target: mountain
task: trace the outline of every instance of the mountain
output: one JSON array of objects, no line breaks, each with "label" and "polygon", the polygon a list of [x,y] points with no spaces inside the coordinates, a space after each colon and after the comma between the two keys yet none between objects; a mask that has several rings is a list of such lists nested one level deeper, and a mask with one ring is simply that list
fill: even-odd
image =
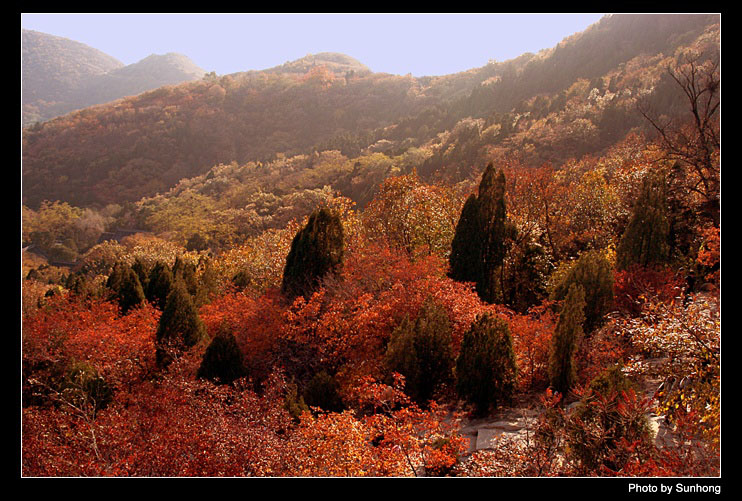
[{"label": "mountain", "polygon": [[335,74],[345,74],[351,72],[356,72],[359,74],[371,73],[370,69],[357,60],[347,55],[339,53],[323,52],[325,53],[309,54],[302,58],[265,70],[277,73],[295,73],[302,74],[307,73],[314,68],[321,66]]},{"label": "mountain", "polygon": [[[158,89],[63,116],[23,131],[23,201],[33,208],[45,199],[66,201],[79,206],[121,204],[167,192],[182,180],[204,175],[219,164],[251,164],[233,182],[269,189],[277,198],[289,195],[292,187],[280,182],[268,187],[260,179],[303,175],[302,189],[336,188],[362,203],[388,173],[401,168],[393,158],[403,155],[418,160],[404,168],[415,168],[424,179],[457,182],[477,176],[485,163],[517,154],[525,166],[556,165],[587,154],[599,154],[628,133],[648,126],[636,109],[640,99],[670,118],[683,111],[683,97],[666,71],[679,51],[692,48],[719,52],[719,15],[612,15],[552,48],[448,76],[415,78],[371,72],[349,56],[328,53],[313,55],[270,69],[222,76],[209,75],[201,80]],[[335,150],[344,158],[326,168],[306,154]]]},{"label": "mountain", "polygon": [[443,103],[441,96],[427,96],[414,78],[366,72],[336,74],[323,64],[302,73],[285,69],[245,72],[220,77],[210,76],[198,81],[163,87],[134,96],[74,112],[33,126],[24,131],[23,154],[24,201],[34,206],[44,199],[64,200],[80,205],[102,205],[132,201],[167,190],[183,178],[202,174],[215,164],[269,159],[277,154],[292,155],[306,151],[323,142],[332,150],[338,141],[353,151],[369,145],[373,131],[392,125],[402,117],[419,113],[427,107]]},{"label": "mountain", "polygon": [[21,33],[23,123],[41,120],[70,111],[68,102],[80,87],[88,80],[125,66],[122,62],[98,50],[81,43],[61,37],[30,30],[23,29]]},{"label": "mountain", "polygon": [[134,64],[127,65],[104,53],[79,42],[56,36],[29,30],[22,30],[22,87],[23,125],[46,120],[76,110],[130,96],[166,85],[173,85],[202,78],[205,72],[184,55],[171,53],[163,55],[152,55]]},{"label": "mountain", "polygon": [[92,78],[76,93],[74,101],[81,109],[90,105],[85,103],[97,104],[113,101],[122,97],[134,95],[166,85],[175,85],[185,82],[199,79],[204,76],[205,71],[197,66],[185,55],[174,53],[169,53],[164,55],[151,55],[136,63],[115,69]]}]

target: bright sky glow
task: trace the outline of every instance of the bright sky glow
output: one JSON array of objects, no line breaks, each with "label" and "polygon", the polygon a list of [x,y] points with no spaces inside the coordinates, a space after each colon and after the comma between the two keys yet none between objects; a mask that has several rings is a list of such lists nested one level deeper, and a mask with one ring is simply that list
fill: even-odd
[{"label": "bright sky glow", "polygon": [[604,14],[585,14],[22,14],[21,27],[71,39],[93,47],[127,64],[132,64],[152,54],[175,52],[186,55],[203,69],[222,75],[243,71],[265,69],[318,52],[339,52],[353,57],[374,71],[401,75],[428,76],[449,74],[483,66],[491,59],[505,61],[526,53],[553,47],[563,39],[598,21]]}]

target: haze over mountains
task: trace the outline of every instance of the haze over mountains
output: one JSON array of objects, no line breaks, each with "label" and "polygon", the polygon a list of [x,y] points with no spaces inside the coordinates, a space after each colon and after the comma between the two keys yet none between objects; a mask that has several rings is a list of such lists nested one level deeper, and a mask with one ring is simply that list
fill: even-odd
[{"label": "haze over mountains", "polygon": [[[34,207],[44,200],[59,200],[82,206],[105,207],[166,193],[182,180],[202,176],[220,164],[247,164],[258,188],[282,196],[298,187],[266,183],[272,167],[282,170],[275,160],[326,151],[339,152],[343,165],[326,171],[316,162],[291,169],[322,170],[300,184],[305,190],[330,186],[362,204],[390,172],[386,167],[367,165],[368,154],[416,156],[416,163],[394,169],[415,169],[423,178],[458,182],[479,175],[479,170],[491,159],[517,153],[526,165],[556,164],[587,154],[599,154],[631,131],[648,127],[637,111],[639,99],[669,117],[684,109],[683,97],[666,72],[667,64],[683,47],[718,47],[719,17],[712,15],[613,15],[566,39],[554,48],[446,76],[420,78],[371,72],[360,62],[344,54],[318,53],[271,69],[197,78],[198,73],[184,56],[153,56],[127,68],[93,49],[48,39],[45,53],[51,53],[52,42],[63,47],[66,53],[90,59],[87,64],[69,64],[47,70],[57,84],[54,102],[73,102],[83,92],[99,99],[112,99],[114,87],[140,93],[145,73],[152,84],[174,73],[194,81],[162,87],[37,124],[24,133],[23,157],[24,203]],[[42,93],[31,85],[40,79],[23,76],[25,96],[41,103]],[[29,57],[23,62],[44,61]]]},{"label": "haze over mountains", "polygon": [[206,73],[185,55],[173,53],[162,55],[152,55],[136,63],[128,65],[101,51],[76,41],[31,30],[22,29],[22,122],[24,126],[65,114],[71,111],[133,95],[165,85],[173,85],[201,78]]}]

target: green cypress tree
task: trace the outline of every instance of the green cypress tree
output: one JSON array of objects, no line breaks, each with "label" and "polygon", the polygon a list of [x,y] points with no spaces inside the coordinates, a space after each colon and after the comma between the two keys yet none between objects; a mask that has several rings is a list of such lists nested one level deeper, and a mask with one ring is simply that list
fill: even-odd
[{"label": "green cypress tree", "polygon": [[174,280],[181,279],[185,285],[187,290],[192,297],[196,298],[198,294],[199,286],[197,275],[197,269],[196,264],[179,256],[177,256],[172,270],[173,278]]},{"label": "green cypress tree", "polygon": [[165,307],[159,321],[156,337],[156,358],[158,366],[163,367],[167,366],[178,353],[195,345],[206,335],[204,326],[189,294],[184,283],[179,279],[174,281],[173,286],[168,296]]},{"label": "green cypress tree", "polygon": [[141,284],[143,289],[146,290],[149,274],[147,265],[140,259],[142,258],[137,257],[131,268],[137,275]]},{"label": "green cypress tree", "polygon": [[105,285],[112,291],[112,297],[117,300],[121,308],[122,314],[127,314],[131,309],[140,304],[145,300],[145,295],[137,274],[125,263],[121,262],[117,262],[114,267]]},{"label": "green cypress tree", "polygon": [[145,293],[146,299],[159,309],[164,310],[167,299],[173,284],[173,276],[168,266],[158,261],[153,267],[149,275],[148,284]]},{"label": "green cypress tree", "polygon": [[482,270],[481,284],[478,284],[478,290],[483,300],[489,303],[494,303],[500,293],[500,271],[506,251],[506,240],[512,229],[507,223],[506,216],[505,193],[505,178],[503,170],[496,171],[491,163],[489,164],[483,175],[479,190],[480,217],[483,225]]},{"label": "green cypress tree", "polygon": [[131,309],[141,304],[145,301],[145,296],[137,274],[129,267],[125,272],[117,292],[118,300],[123,314],[127,314]]},{"label": "green cypress tree", "polygon": [[88,297],[96,295],[96,291],[90,281],[86,276],[86,275],[80,272],[78,272],[69,274],[65,282],[65,288],[75,295],[82,297]]},{"label": "green cypress tree", "polygon": [[198,276],[198,289],[195,298],[195,302],[198,307],[208,303],[216,292],[218,287],[218,281],[211,257],[202,256],[199,260],[199,269],[201,270]]},{"label": "green cypress tree", "polygon": [[293,239],[284,270],[282,285],[282,293],[291,300],[301,295],[307,298],[319,287],[323,278],[329,274],[338,274],[342,267],[344,240],[342,223],[339,217],[327,208],[322,208],[313,212],[310,216],[306,226],[299,230]]},{"label": "green cypress tree", "polygon": [[412,323],[406,317],[393,333],[385,355],[385,364],[389,372],[397,372],[405,376],[405,389],[407,394],[419,404],[424,405],[433,397],[435,391],[443,384],[451,380],[454,361],[451,346],[451,336],[452,330],[446,311],[428,298],[423,305],[417,319]]},{"label": "green cypress tree", "polygon": [[668,262],[669,258],[669,246],[670,224],[667,212],[666,180],[661,174],[649,174],[644,178],[640,193],[635,203],[631,218],[622,236],[616,252],[617,267],[620,271],[627,269],[633,265],[645,267]]},{"label": "green cypress tree", "polygon": [[232,332],[226,329],[220,329],[210,343],[205,352],[200,366],[197,373],[197,377],[211,380],[220,384],[230,384],[236,380],[246,375],[242,354],[239,348]]},{"label": "green cypress tree", "polygon": [[481,226],[479,222],[479,206],[476,194],[470,194],[464,205],[453,237],[449,262],[450,267],[449,276],[454,280],[462,282],[479,282],[481,275],[481,267],[482,263],[481,256],[482,251],[481,236]]},{"label": "green cypress tree", "polygon": [[449,275],[455,280],[475,282],[478,294],[482,300],[493,304],[501,293],[498,286],[500,284],[499,273],[507,249],[506,240],[513,228],[507,222],[505,200],[505,176],[502,170],[497,171],[491,162],[484,171],[478,190],[477,196],[471,195],[465,204],[456,229],[449,258],[450,270]]},{"label": "green cypress tree", "polygon": [[111,272],[108,277],[106,281],[106,287],[115,293],[119,289],[125,273],[127,266],[125,262],[117,261],[114,265]]},{"label": "green cypress tree", "polygon": [[555,331],[552,337],[549,362],[549,374],[551,385],[554,390],[564,394],[571,388],[576,380],[575,356],[583,335],[582,325],[584,321],[585,295],[583,287],[575,282],[570,288],[562,307]]},{"label": "green cypress tree", "polygon": [[584,332],[588,334],[601,325],[605,314],[609,311],[613,303],[613,293],[614,276],[611,264],[608,260],[600,251],[592,250],[582,254],[562,280],[553,288],[550,298],[556,301],[561,301],[565,299],[572,285],[579,284],[583,289],[585,297],[584,321],[583,326]]},{"label": "green cypress tree", "polygon": [[544,247],[538,243],[530,242],[524,242],[518,250],[519,252],[516,257],[516,262],[511,273],[511,282],[509,290],[510,297],[507,304],[520,313],[525,313],[533,306],[542,302],[546,295],[546,287],[548,275],[552,268]]},{"label": "green cypress tree", "polygon": [[504,320],[489,314],[485,314],[478,317],[464,336],[456,363],[456,387],[459,395],[475,405],[476,412],[481,415],[486,414],[490,408],[511,397],[514,390],[517,372],[516,362],[509,327]]}]

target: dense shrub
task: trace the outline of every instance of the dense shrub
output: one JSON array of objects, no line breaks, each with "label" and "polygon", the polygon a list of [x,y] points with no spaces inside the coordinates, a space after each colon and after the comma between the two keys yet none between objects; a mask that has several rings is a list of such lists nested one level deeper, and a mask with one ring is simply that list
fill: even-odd
[{"label": "dense shrub", "polygon": [[564,395],[572,387],[576,380],[576,365],[575,356],[583,335],[582,324],[584,320],[585,295],[582,286],[573,283],[564,302],[555,331],[552,337],[549,364],[549,375],[552,389]]},{"label": "dense shrub", "polygon": [[550,299],[557,301],[561,301],[565,299],[572,285],[578,284],[583,288],[585,299],[584,321],[583,325],[584,331],[587,335],[602,324],[605,315],[612,307],[614,293],[613,288],[614,277],[611,264],[605,256],[598,250],[584,252],[571,267],[564,278],[555,285],[552,291]]},{"label": "dense shrub", "polygon": [[[567,424],[567,441],[569,456],[583,472],[600,472],[602,467],[619,472],[625,461],[638,454],[647,456],[651,453],[652,436],[644,409],[634,401],[635,395],[633,386],[623,373],[620,366],[616,365],[596,377],[590,384],[589,388],[573,411]],[[634,444],[629,448],[624,448],[625,444]]]},{"label": "dense shrub", "polygon": [[325,371],[320,371],[307,383],[306,387],[302,393],[303,399],[306,405],[312,407],[318,407],[325,411],[332,412],[339,412],[344,409],[344,405],[339,393],[339,387],[334,378]]},{"label": "dense shrub", "polygon": [[197,377],[211,380],[220,384],[229,384],[236,380],[245,376],[246,374],[243,358],[233,334],[228,329],[221,329],[214,337],[204,353],[201,364],[197,373]]},{"label": "dense shrub", "polygon": [[73,362],[67,369],[59,387],[59,393],[66,402],[79,408],[90,407],[97,411],[106,407],[111,401],[113,397],[113,391],[107,382],[98,372],[93,366],[84,362]]},{"label": "dense shrub", "polygon": [[616,270],[614,282],[614,305],[618,311],[632,315],[637,316],[641,313],[643,305],[649,300],[658,300],[662,302],[668,302],[680,296],[683,292],[685,284],[683,279],[678,273],[667,267],[645,267],[638,265],[633,265],[623,270]]},{"label": "dense shrub", "polygon": [[454,360],[451,348],[451,336],[452,328],[445,310],[428,298],[423,305],[417,318],[412,322],[406,317],[392,334],[386,353],[385,362],[388,371],[402,374],[405,378],[405,391],[415,401],[420,404],[426,404],[433,396],[436,389],[451,380]]},{"label": "dense shrub", "polygon": [[175,280],[171,291],[168,296],[165,308],[160,318],[156,335],[156,341],[157,347],[156,352],[157,364],[161,367],[167,366],[180,351],[190,348],[205,337],[205,328],[193,303],[184,283],[180,280]]},{"label": "dense shrub", "polygon": [[504,320],[489,314],[485,314],[478,317],[464,336],[461,346],[461,350],[456,362],[456,387],[460,396],[474,404],[477,414],[485,414],[488,410],[511,397],[515,386],[517,371],[514,351],[508,325]]}]

